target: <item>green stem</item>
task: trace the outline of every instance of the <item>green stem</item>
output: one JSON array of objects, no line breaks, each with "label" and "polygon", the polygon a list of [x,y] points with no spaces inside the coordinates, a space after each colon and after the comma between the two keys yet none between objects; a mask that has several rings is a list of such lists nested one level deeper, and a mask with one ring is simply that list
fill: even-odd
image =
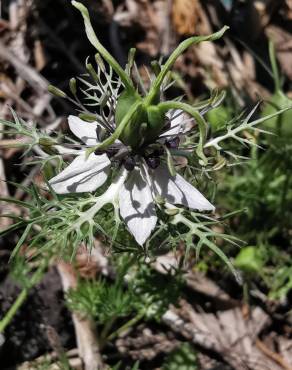
[{"label": "green stem", "polygon": [[107,336],[112,327],[115,322],[117,318],[115,316],[113,317],[105,323],[104,327],[100,335],[99,344],[100,349],[102,350],[104,346],[105,345],[107,340]]},{"label": "green stem", "polygon": [[85,26],[85,30],[88,38],[90,42],[98,51],[101,55],[109,64],[118,75],[123,83],[126,89],[135,93],[135,89],[132,81],[130,78],[115,59],[100,42],[97,37],[92,26],[89,15],[88,9],[81,3],[76,1],[72,1],[72,5],[80,11],[83,17]]},{"label": "green stem", "polygon": [[2,333],[10,323],[18,310],[22,305],[26,299],[28,294],[28,289],[26,288],[24,288],[18,296],[17,298],[4,317],[0,322],[0,333]]},{"label": "green stem", "polygon": [[114,339],[124,332],[126,330],[134,325],[139,321],[141,320],[144,315],[144,313],[139,313],[133,318],[127,322],[114,332],[109,336],[108,336],[107,340],[110,341]]},{"label": "green stem", "polygon": [[269,43],[269,54],[272,70],[275,86],[275,90],[276,92],[281,90],[281,88],[279,72],[276,60],[274,43],[270,40]]},{"label": "green stem", "polygon": [[166,102],[159,103],[158,108],[166,112],[171,109],[178,109],[182,110],[192,116],[196,121],[198,125],[200,134],[199,142],[198,146],[196,150],[197,155],[203,160],[204,164],[207,164],[208,160],[204,154],[203,149],[206,137],[207,129],[207,125],[205,121],[198,111],[198,110],[186,103],[173,101],[166,101]]},{"label": "green stem", "polygon": [[159,92],[162,83],[167,73],[171,68],[179,56],[187,49],[192,45],[197,44],[204,41],[213,41],[218,39],[222,37],[222,36],[229,27],[225,25],[222,29],[217,32],[210,35],[204,36],[197,36],[191,37],[185,40],[175,49],[166,62],[163,66],[160,72],[156,78],[153,84],[145,101],[146,105],[151,104]]}]

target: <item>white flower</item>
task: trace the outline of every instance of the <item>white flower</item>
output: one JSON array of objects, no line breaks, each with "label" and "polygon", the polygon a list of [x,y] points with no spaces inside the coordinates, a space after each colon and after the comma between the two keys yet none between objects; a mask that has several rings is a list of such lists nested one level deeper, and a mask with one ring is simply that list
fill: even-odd
[{"label": "white flower", "polygon": [[[119,184],[119,191],[114,193],[112,202],[118,202],[120,210],[120,214],[138,244],[143,245],[149,237],[157,222],[157,218],[155,206],[155,198],[159,197],[164,199],[168,203],[175,205],[180,205],[201,211],[213,211],[214,207],[201,193],[181,176],[178,174],[171,176],[166,165],[160,164],[157,168],[153,169],[149,168],[143,158],[137,158],[132,171],[128,171],[124,181]],[[76,192],[90,192],[94,191],[105,183],[110,170],[111,164],[107,154],[97,155],[92,152],[87,159],[85,150],[80,150],[72,163],[59,174],[51,179],[49,182],[55,192],[61,194]],[[88,123],[74,116],[69,116],[69,126],[72,132],[88,146],[94,146],[99,142],[98,137],[99,125],[95,122]],[[161,135],[161,138],[171,137],[184,131],[185,127],[182,119],[177,117],[183,117],[177,112],[173,112],[170,128]]]}]

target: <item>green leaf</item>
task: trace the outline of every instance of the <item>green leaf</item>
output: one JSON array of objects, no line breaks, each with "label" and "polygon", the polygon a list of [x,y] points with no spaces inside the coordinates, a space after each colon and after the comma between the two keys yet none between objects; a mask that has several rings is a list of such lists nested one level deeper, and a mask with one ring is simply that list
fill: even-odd
[{"label": "green leaf", "polygon": [[10,257],[10,260],[14,258],[18,253],[21,247],[25,241],[31,230],[32,226],[32,224],[28,224],[23,233],[17,244],[13,250]]},{"label": "green leaf", "polygon": [[121,67],[119,64],[100,42],[97,37],[92,26],[88,10],[82,3],[76,1],[72,1],[72,5],[81,12],[84,20],[85,28],[86,33],[89,41],[97,50],[100,54],[108,63],[118,75],[123,83],[126,89],[135,92],[135,89],[132,81],[127,74]]},{"label": "green leaf", "polygon": [[217,245],[208,240],[205,240],[205,244],[219,257],[220,257],[225,264],[226,264],[233,274],[237,280],[238,282],[239,280],[240,283],[241,279],[238,273],[234,267],[234,266],[230,260],[220,248],[216,246]]},{"label": "green leaf", "polygon": [[27,202],[21,201],[17,199],[13,198],[5,197],[0,197],[0,201],[8,203],[10,203],[23,207],[31,209],[35,207],[31,204]]}]

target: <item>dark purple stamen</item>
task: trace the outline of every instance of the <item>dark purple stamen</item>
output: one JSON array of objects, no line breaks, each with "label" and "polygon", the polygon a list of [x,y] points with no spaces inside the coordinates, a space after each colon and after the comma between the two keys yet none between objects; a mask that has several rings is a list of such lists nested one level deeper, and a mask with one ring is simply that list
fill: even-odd
[{"label": "dark purple stamen", "polygon": [[152,169],[156,169],[160,164],[160,158],[156,157],[148,157],[147,159],[146,157],[146,162],[148,166]]},{"label": "dark purple stamen", "polygon": [[101,155],[105,152],[99,149],[96,149],[94,152],[94,154],[99,155]]},{"label": "dark purple stamen", "polygon": [[166,123],[163,128],[163,131],[166,131],[170,129],[171,127],[171,121],[168,119],[166,122]]},{"label": "dark purple stamen", "polygon": [[108,157],[110,158],[116,155],[119,151],[119,149],[117,148],[111,148],[107,150]]},{"label": "dark purple stamen", "polygon": [[153,153],[153,157],[158,157],[164,154],[164,149],[162,146],[160,147],[159,148],[154,150]]},{"label": "dark purple stamen", "polygon": [[165,145],[169,148],[173,149],[177,149],[179,145],[180,141],[180,139],[177,135],[177,137],[171,139],[166,142]]},{"label": "dark purple stamen", "polygon": [[124,162],[124,166],[126,170],[130,171],[134,170],[135,166],[136,163],[134,158],[133,157],[129,157],[127,158],[126,158]]}]

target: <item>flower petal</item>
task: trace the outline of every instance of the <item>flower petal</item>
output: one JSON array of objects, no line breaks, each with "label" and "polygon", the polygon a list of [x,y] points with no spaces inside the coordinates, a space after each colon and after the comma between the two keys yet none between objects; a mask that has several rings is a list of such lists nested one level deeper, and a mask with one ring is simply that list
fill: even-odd
[{"label": "flower petal", "polygon": [[78,117],[77,116],[69,115],[68,120],[69,125],[71,132],[86,144],[86,145],[93,146],[97,144],[99,142],[97,134],[98,126],[97,122],[90,122],[84,121]]},{"label": "flower petal", "polygon": [[157,219],[156,213],[151,191],[149,186],[142,176],[140,169],[134,169],[130,173],[128,178],[121,188],[119,195],[120,213],[128,227],[138,244],[143,245],[156,225]]},{"label": "flower petal", "polygon": [[184,133],[190,130],[193,126],[193,120],[189,117],[181,110],[175,110],[166,114],[169,119],[170,121],[170,128],[163,132],[160,136],[160,138],[166,138],[176,136],[180,134]]},{"label": "flower petal", "polygon": [[173,204],[180,204],[187,207],[201,211],[207,210],[212,211],[216,208],[194,187],[181,176],[177,173],[173,178],[170,174],[166,166],[162,165],[153,171],[152,180],[153,178],[153,185],[155,192],[170,203]]},{"label": "flower petal", "polygon": [[82,151],[78,149],[67,148],[61,145],[53,145],[54,149],[58,152],[58,154],[79,155],[83,152]]},{"label": "flower petal", "polygon": [[93,152],[87,159],[84,151],[82,154],[75,158],[69,166],[56,176],[52,178],[49,182],[55,192],[59,194],[62,194],[78,192],[92,192],[102,185],[106,181],[111,163],[106,154],[100,155],[95,155]]},{"label": "flower petal", "polygon": [[184,116],[183,111],[179,110],[174,110],[173,112],[169,113],[167,113],[167,115],[170,121],[170,128],[162,133],[163,137],[173,136],[178,135],[181,131],[181,127],[184,120]]}]

